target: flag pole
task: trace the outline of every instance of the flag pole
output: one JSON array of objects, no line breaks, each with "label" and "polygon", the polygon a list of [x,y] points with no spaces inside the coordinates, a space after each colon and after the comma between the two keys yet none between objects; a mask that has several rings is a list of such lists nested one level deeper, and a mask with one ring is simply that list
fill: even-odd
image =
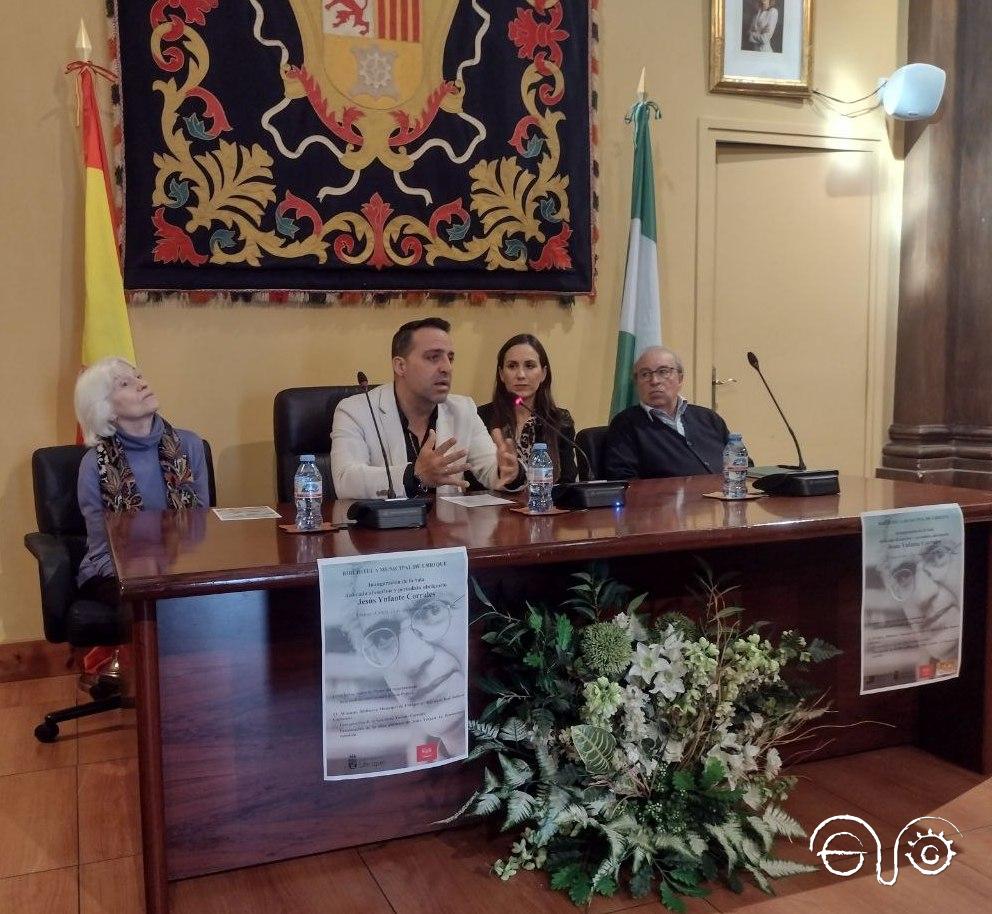
[{"label": "flag pole", "polygon": [[631,199],[631,217],[619,323],[613,389],[610,407],[610,418],[638,402],[633,376],[633,366],[636,358],[646,347],[661,345],[660,304],[660,279],[658,269],[658,249],[654,181],[649,128],[650,121],[661,116],[660,108],[646,96],[646,65],[641,71],[634,104],[624,120],[633,127],[634,151]]}]

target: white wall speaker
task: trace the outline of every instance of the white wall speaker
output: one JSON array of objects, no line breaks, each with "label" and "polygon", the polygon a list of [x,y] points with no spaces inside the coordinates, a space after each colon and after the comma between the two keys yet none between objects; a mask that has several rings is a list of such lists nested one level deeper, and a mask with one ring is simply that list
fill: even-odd
[{"label": "white wall speaker", "polygon": [[912,63],[896,70],[881,87],[881,101],[886,114],[898,120],[921,120],[931,118],[938,108],[943,95],[946,79],[945,71],[938,67],[923,63]]}]

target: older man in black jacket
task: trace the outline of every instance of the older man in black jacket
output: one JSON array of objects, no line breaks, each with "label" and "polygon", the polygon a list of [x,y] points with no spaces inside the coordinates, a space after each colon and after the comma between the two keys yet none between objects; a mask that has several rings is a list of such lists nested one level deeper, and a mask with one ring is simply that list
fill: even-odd
[{"label": "older man in black jacket", "polygon": [[605,476],[610,479],[649,478],[714,474],[722,472],[722,453],[729,436],[727,425],[720,416],[710,409],[688,403],[681,395],[684,378],[684,367],[678,355],[665,347],[650,347],[641,354],[633,366],[634,379],[640,402],[616,415],[610,423],[606,439],[604,459]]}]

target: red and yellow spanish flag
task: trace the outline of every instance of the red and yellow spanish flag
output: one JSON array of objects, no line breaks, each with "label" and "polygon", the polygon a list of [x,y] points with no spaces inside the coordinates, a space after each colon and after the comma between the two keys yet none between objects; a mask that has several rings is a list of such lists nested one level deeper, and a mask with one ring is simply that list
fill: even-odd
[{"label": "red and yellow spanish flag", "polygon": [[78,66],[82,103],[83,154],[85,171],[84,277],[85,293],[82,344],[82,364],[87,367],[105,356],[119,356],[133,363],[135,358],[130,325],[125,301],[121,267],[116,240],[117,215],[111,192],[110,176],[93,85],[92,65]]}]

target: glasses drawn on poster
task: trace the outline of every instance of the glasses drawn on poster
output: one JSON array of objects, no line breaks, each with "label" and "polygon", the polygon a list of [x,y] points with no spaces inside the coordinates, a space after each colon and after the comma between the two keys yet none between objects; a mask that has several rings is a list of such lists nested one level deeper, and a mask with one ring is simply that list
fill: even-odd
[{"label": "glasses drawn on poster", "polygon": [[463,547],[322,560],[317,562],[321,598],[324,780],[372,777],[437,766],[465,759],[468,751],[467,713],[468,633],[467,554]]},{"label": "glasses drawn on poster", "polygon": [[863,571],[861,694],[905,688],[958,676],[960,664],[962,629],[964,548],[964,525],[960,506],[953,504],[862,513]]}]

